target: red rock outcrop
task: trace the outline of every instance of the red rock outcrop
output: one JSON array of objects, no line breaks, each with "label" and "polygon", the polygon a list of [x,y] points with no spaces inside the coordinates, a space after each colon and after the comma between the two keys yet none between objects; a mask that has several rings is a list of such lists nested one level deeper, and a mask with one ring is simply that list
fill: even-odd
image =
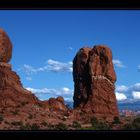
[{"label": "red rock outcrop", "polygon": [[60,96],[56,98],[50,98],[49,100],[40,102],[42,103],[42,104],[45,108],[49,108],[50,111],[67,111],[68,109],[65,104],[64,101],[63,97]]},{"label": "red rock outcrop", "polygon": [[5,34],[7,33],[2,30],[4,29],[0,29],[0,62],[9,62],[12,56],[12,44],[7,34]]},{"label": "red rock outcrop", "polygon": [[75,109],[70,109],[65,105],[63,97],[51,98],[49,100],[41,101],[33,94],[29,91],[24,88],[21,83],[20,78],[12,69],[12,65],[7,63],[10,61],[12,54],[12,46],[10,40],[4,31],[0,28],[0,129],[7,129],[5,130],[14,129],[26,129],[30,130],[39,128],[40,129],[55,129],[55,125],[61,129],[65,126],[61,123],[64,123],[70,127],[72,127],[74,121],[78,121],[87,123],[92,116],[104,118],[104,117],[111,118],[115,116],[118,116],[118,112],[116,102],[116,98],[114,93],[116,77],[112,62],[112,54],[110,49],[104,46],[97,46],[92,49],[87,47],[81,48],[75,57],[73,63],[73,76],[75,84],[74,99],[74,105]]},{"label": "red rock outcrop", "polygon": [[89,116],[89,117],[94,116],[99,118],[103,118],[112,119],[116,116],[120,116],[118,111],[116,97],[114,93],[115,87],[114,82],[115,84],[116,79],[116,75],[114,69],[112,61],[112,54],[111,50],[107,47],[102,45],[99,45],[92,48],[84,48],[80,49],[78,53],[76,55],[73,61],[73,69],[74,89],[74,98],[73,96],[74,102],[74,108],[79,108]]},{"label": "red rock outcrop", "polygon": [[[47,123],[54,124],[58,124],[56,123],[62,122],[63,116],[67,113],[68,109],[64,103],[64,101],[63,97],[51,98],[50,99],[45,101],[41,101],[33,94],[29,91],[23,87],[19,77],[16,73],[16,72],[12,71],[12,67],[11,64],[6,63],[10,60],[12,52],[12,47],[9,39],[5,32],[1,29],[0,30],[0,57],[1,55],[0,64],[0,129],[31,129],[32,124],[36,124],[41,129],[49,127],[50,126],[43,126],[46,124],[43,122],[47,121]],[[24,127],[24,128],[20,128],[20,127]],[[25,128],[26,125],[27,128]],[[5,50],[7,51],[2,51]]]},{"label": "red rock outcrop", "polygon": [[0,106],[4,108],[5,107],[12,107],[12,106],[14,107],[18,105],[19,104],[21,104],[21,102],[25,102],[36,103],[38,101],[36,97],[29,91],[23,88],[21,83],[20,80],[19,76],[14,72],[11,69],[11,65],[3,62],[0,62]]}]

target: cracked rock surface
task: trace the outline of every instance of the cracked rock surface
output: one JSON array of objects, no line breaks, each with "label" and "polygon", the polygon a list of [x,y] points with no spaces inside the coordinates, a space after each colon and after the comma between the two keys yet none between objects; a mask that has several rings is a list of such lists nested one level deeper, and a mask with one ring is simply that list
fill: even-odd
[{"label": "cracked rock surface", "polygon": [[94,116],[100,118],[112,119],[116,116],[120,116],[119,115],[115,93],[115,86],[114,84],[116,80],[116,75],[112,61],[112,54],[111,49],[106,46],[102,45],[98,45],[91,48],[85,47],[80,49],[77,53],[73,61],[73,70],[74,90],[74,98],[73,96],[74,102],[74,108],[80,108],[90,116]]}]

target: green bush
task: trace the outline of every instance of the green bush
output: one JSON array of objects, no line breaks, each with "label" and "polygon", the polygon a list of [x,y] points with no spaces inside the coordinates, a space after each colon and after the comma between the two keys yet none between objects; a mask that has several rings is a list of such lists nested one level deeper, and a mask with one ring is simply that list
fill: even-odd
[{"label": "green bush", "polygon": [[120,122],[119,116],[118,118],[117,116],[115,117],[114,118],[113,124],[119,124]]},{"label": "green bush", "polygon": [[75,128],[81,128],[81,124],[77,121],[73,121],[72,127],[73,126]]},{"label": "green bush", "polygon": [[1,113],[0,115],[0,121],[1,123],[4,119],[3,115]]},{"label": "green bush", "polygon": [[41,127],[39,125],[35,124],[35,123],[31,125],[28,123],[24,124],[25,125],[21,124],[20,129],[21,130],[37,130]]},{"label": "green bush", "polygon": [[95,128],[95,129],[100,130],[110,130],[110,128],[108,124],[104,122],[98,122],[98,123]]},{"label": "green bush", "polygon": [[20,121],[14,121],[10,123],[13,125],[18,126],[20,126],[24,124]]},{"label": "green bush", "polygon": [[68,129],[67,125],[63,124],[65,123],[60,123],[58,124],[57,124],[55,128],[58,130],[67,130]]},{"label": "green bush", "polygon": [[26,102],[21,102],[22,107],[23,106],[26,105]]},{"label": "green bush", "polygon": [[45,121],[44,120],[41,124],[41,125],[46,126],[48,126],[48,123]]},{"label": "green bush", "polygon": [[14,115],[18,115],[19,110],[17,108],[15,111],[11,111],[12,114]]},{"label": "green bush", "polygon": [[132,121],[133,122],[128,123],[123,126],[123,129],[130,130],[136,130],[140,129],[140,117],[136,118]]},{"label": "green bush", "polygon": [[94,125],[98,124],[98,119],[96,117],[92,117],[94,118],[91,118],[91,122],[92,126],[96,126]]},{"label": "green bush", "polygon": [[49,130],[54,130],[55,129],[55,125],[53,125],[49,123],[48,122],[47,127]]},{"label": "green bush", "polygon": [[100,121],[95,117],[94,116],[91,120],[92,128],[95,130],[110,130],[110,128],[108,124],[106,122]]},{"label": "green bush", "polygon": [[29,114],[28,118],[31,119],[33,118],[33,115],[31,114]]},{"label": "green bush", "polygon": [[35,123],[33,124],[32,124],[30,128],[32,129],[30,130],[37,130],[41,127]]},{"label": "green bush", "polygon": [[131,124],[133,123],[128,123],[124,125],[122,129],[126,130],[130,130],[134,129],[133,125]]},{"label": "green bush", "polygon": [[20,130],[30,130],[30,126],[29,123],[25,123],[27,124],[23,124],[20,126]]},{"label": "green bush", "polygon": [[136,129],[140,129],[140,117],[139,117],[135,119],[134,119],[132,123],[133,128]]}]

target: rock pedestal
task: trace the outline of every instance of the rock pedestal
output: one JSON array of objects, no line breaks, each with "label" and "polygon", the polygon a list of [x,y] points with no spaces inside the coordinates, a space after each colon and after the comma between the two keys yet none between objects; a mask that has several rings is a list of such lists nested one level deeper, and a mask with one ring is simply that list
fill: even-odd
[{"label": "rock pedestal", "polygon": [[77,54],[76,55],[73,61],[73,69],[74,89],[74,98],[73,96],[74,102],[74,108],[80,107],[78,108],[80,108],[84,111],[90,116],[95,116],[99,118],[106,118],[111,119],[119,115],[116,98],[115,93],[115,86],[114,84],[116,80],[116,76],[113,65],[112,60],[112,54],[111,50],[107,47],[102,45],[99,45],[92,48],[81,48]]},{"label": "rock pedestal", "polygon": [[12,56],[12,44],[8,36],[4,30],[2,29],[0,29],[0,62],[7,62],[5,63],[9,62]]}]

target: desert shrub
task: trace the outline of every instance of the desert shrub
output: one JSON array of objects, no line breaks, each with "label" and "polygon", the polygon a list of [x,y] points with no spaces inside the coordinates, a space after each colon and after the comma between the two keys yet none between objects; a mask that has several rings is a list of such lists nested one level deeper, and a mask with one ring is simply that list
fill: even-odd
[{"label": "desert shrub", "polygon": [[92,126],[96,126],[94,125],[98,124],[98,119],[96,117],[92,117],[90,123],[91,121]]},{"label": "desert shrub", "polygon": [[16,110],[10,112],[14,115],[18,115],[19,110],[16,109]]},{"label": "desert shrub", "polygon": [[23,123],[20,127],[20,130],[30,130],[30,124],[28,123],[24,124]]},{"label": "desert shrub", "polygon": [[110,130],[110,128],[108,124],[106,122],[100,121],[95,117],[91,118],[92,129],[93,128],[95,130]]},{"label": "desert shrub", "polygon": [[23,107],[26,103],[27,102],[21,102],[21,104]]},{"label": "desert shrub", "polygon": [[24,124],[21,124],[20,126],[20,130],[37,130],[41,127],[35,123],[31,125],[28,123]]},{"label": "desert shrub", "polygon": [[45,121],[44,120],[41,124],[41,125],[46,126],[49,124]]},{"label": "desert shrub", "polygon": [[33,115],[31,114],[29,114],[28,118],[31,119],[33,118]]},{"label": "desert shrub", "polygon": [[128,123],[124,125],[122,129],[126,130],[130,130],[134,129],[132,123]]},{"label": "desert shrub", "polygon": [[41,127],[35,123],[30,126],[31,130],[37,130]]},{"label": "desert shrub", "polygon": [[47,126],[49,130],[54,130],[55,129],[55,125],[50,125],[52,124],[48,123]]},{"label": "desert shrub", "polygon": [[102,122],[98,122],[98,124],[97,124],[95,129],[100,130],[110,130],[110,128],[108,124],[104,122],[100,121]]},{"label": "desert shrub", "polygon": [[120,122],[120,121],[119,117],[115,116],[117,117],[114,117],[113,124],[119,124]]},{"label": "desert shrub", "polygon": [[55,128],[55,129],[60,130],[67,130],[68,129],[67,125],[63,123],[60,123],[56,125]]},{"label": "desert shrub", "polygon": [[133,122],[128,123],[123,126],[123,129],[128,130],[136,130],[140,129],[140,117],[136,118],[132,121]]},{"label": "desert shrub", "polygon": [[72,127],[73,126],[75,128],[81,128],[81,124],[77,121],[73,121]]},{"label": "desert shrub", "polygon": [[0,115],[0,121],[1,123],[4,119],[3,115],[1,113]]},{"label": "desert shrub", "polygon": [[11,122],[12,125],[19,126],[23,125],[22,121],[15,121]]},{"label": "desert shrub", "polygon": [[135,119],[134,119],[132,123],[133,128],[136,129],[140,129],[140,117],[139,117]]},{"label": "desert shrub", "polygon": [[63,121],[66,121],[66,118],[62,118]]}]

